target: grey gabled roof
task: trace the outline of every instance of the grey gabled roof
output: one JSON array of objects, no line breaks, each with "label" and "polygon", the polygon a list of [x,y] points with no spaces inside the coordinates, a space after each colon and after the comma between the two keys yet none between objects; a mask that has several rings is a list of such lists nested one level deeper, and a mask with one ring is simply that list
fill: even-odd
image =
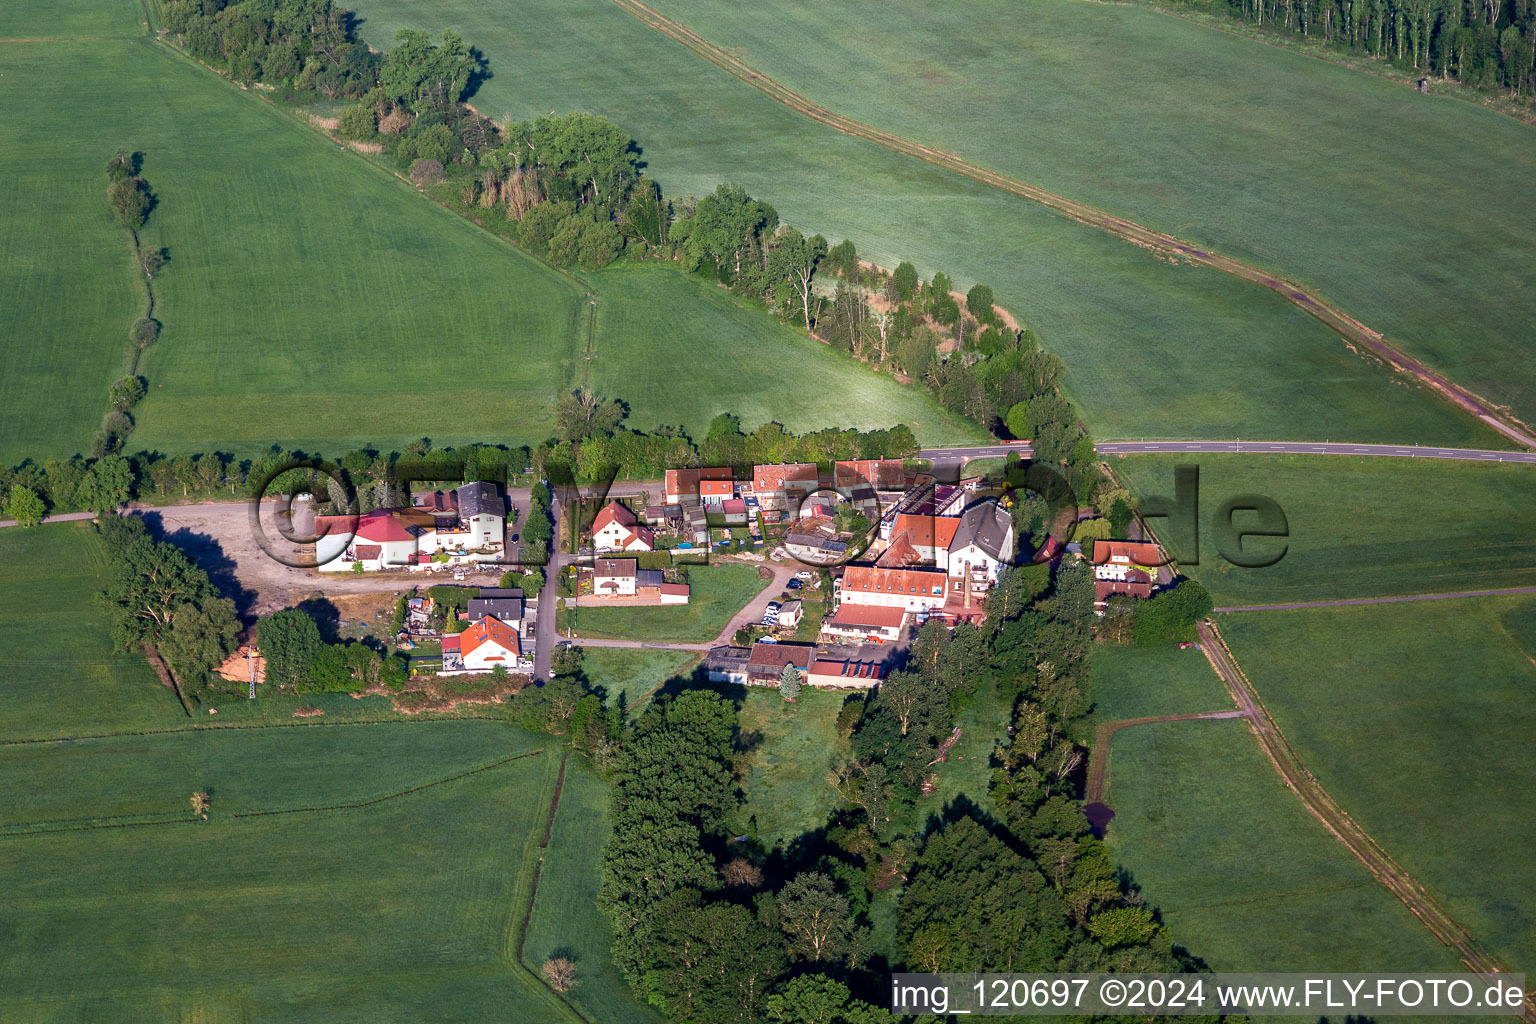
[{"label": "grey gabled roof", "polygon": [[658,587],[665,581],[663,570],[645,570],[637,570],[636,577],[636,587]]},{"label": "grey gabled roof", "polygon": [[952,551],[974,544],[993,558],[1004,563],[1012,563],[1013,557],[1011,531],[1011,519],[1007,511],[994,501],[988,501],[972,507],[963,514],[951,546]]},{"label": "grey gabled roof", "polygon": [[524,605],[522,596],[513,598],[473,598],[468,603],[468,613],[470,620],[477,621],[481,618],[488,615],[504,621],[523,619]]},{"label": "grey gabled roof", "polygon": [[507,505],[496,484],[486,481],[476,481],[462,484],[457,488],[456,499],[458,513],[461,519],[477,515],[493,515],[505,518]]}]

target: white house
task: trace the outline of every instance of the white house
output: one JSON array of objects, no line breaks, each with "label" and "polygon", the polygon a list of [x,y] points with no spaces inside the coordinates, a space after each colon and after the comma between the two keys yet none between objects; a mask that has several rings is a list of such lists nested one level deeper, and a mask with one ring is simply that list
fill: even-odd
[{"label": "white house", "polygon": [[456,636],[444,636],[443,649],[446,663],[455,650],[464,670],[471,672],[488,672],[499,665],[508,671],[527,671],[531,669],[531,661],[523,657],[519,637],[513,628],[495,617],[487,615]]},{"label": "white house", "polygon": [[650,528],[639,524],[633,512],[621,503],[613,502],[603,508],[593,521],[593,547],[596,552],[619,552],[652,551],[654,547],[654,537]]},{"label": "white house", "polygon": [[932,611],[946,604],[948,578],[943,570],[923,568],[888,568],[876,566],[849,565],[835,588],[835,598],[839,607],[851,604],[874,607],[895,608],[908,612]]},{"label": "white house", "polygon": [[323,537],[316,545],[316,555],[322,571],[353,571],[359,563],[365,571],[411,568],[419,570],[435,563],[459,564],[501,560],[505,546],[505,500],[494,484],[474,481],[447,493],[435,492],[418,505],[400,509],[378,509],[358,517],[330,516],[316,518],[316,531]]},{"label": "white house", "polygon": [[995,501],[987,501],[972,507],[961,516],[948,551],[948,570],[951,576],[962,576],[968,564],[973,579],[985,581],[988,585],[995,583],[1002,568],[1012,564],[1014,556],[1014,533],[1011,515]]},{"label": "white house", "polygon": [[596,558],[593,563],[592,578],[594,595],[601,597],[614,597],[635,596],[638,588],[638,573],[636,559]]}]

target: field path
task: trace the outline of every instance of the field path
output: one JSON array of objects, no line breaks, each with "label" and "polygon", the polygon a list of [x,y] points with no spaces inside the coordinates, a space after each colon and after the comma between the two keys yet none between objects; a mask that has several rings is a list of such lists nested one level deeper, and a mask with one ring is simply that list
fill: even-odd
[{"label": "field path", "polygon": [[[1507,973],[1507,969],[1443,909],[1436,900],[1341,807],[1302,764],[1214,626],[1204,623],[1197,627],[1203,652],[1227,687],[1275,770],[1313,816],[1337,839],[1442,942],[1453,950],[1470,970],[1477,973]],[[1536,1005],[1529,992],[1519,1017],[1528,1024],[1536,1024]]]},{"label": "field path", "polygon": [[858,137],[1045,206],[1079,222],[1106,231],[1143,248],[1217,270],[1266,287],[1338,333],[1350,347],[1371,352],[1392,367],[1410,375],[1442,394],[1446,399],[1524,446],[1536,447],[1531,427],[1402,351],[1368,326],[1301,286],[1235,259],[1201,249],[1183,240],[966,161],[958,157],[846,117],[814,103],[673,19],[668,18],[638,0],[613,0],[619,7],[729,74],[802,115],[854,137]]},{"label": "field path", "polygon": [[1154,716],[1101,723],[1096,729],[1085,790],[1085,804],[1102,803],[1107,780],[1111,740],[1114,733],[1126,727],[1164,722],[1195,720],[1218,720],[1248,717],[1248,712],[1241,709],[1230,709],[1219,711]]}]

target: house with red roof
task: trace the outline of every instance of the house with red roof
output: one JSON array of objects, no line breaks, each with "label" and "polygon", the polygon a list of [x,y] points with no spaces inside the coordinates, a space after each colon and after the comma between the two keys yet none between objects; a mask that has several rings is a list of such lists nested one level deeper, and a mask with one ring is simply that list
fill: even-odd
[{"label": "house with red roof", "polygon": [[867,460],[846,460],[834,462],[833,485],[841,491],[863,485],[867,485],[881,491],[899,491],[905,487],[905,470],[903,459],[871,459]]},{"label": "house with red roof", "polygon": [[1095,610],[1102,612],[1111,596],[1123,595],[1138,599],[1147,599],[1160,581],[1163,566],[1169,561],[1156,543],[1144,541],[1100,540],[1093,544],[1092,559],[1094,566],[1095,588]]},{"label": "house with red roof", "polygon": [[944,570],[933,568],[889,568],[877,566],[849,565],[834,585],[834,601],[835,605],[850,604],[894,608],[909,612],[923,612],[941,608],[946,602],[949,579]]},{"label": "house with red roof", "polygon": [[809,685],[822,687],[867,689],[876,686],[886,675],[886,666],[882,663],[824,659],[818,659],[812,663],[807,680]]},{"label": "house with red roof", "polygon": [[845,600],[832,617],[823,621],[822,632],[834,638],[855,642],[893,642],[898,641],[908,613],[899,607],[852,603]]},{"label": "house with red roof", "polygon": [[410,569],[421,570],[430,566],[500,561],[504,554],[506,501],[498,487],[490,482],[470,482],[448,492],[434,492],[412,507],[374,510],[359,516],[316,516],[316,555],[322,571],[365,571]]},{"label": "house with red roof", "polygon": [[450,664],[456,662],[458,670],[466,672],[488,672],[499,666],[510,672],[526,672],[532,670],[532,661],[524,656],[517,631],[494,616],[485,615],[459,634],[443,636],[444,671],[451,672]]},{"label": "house with red roof", "polygon": [[766,509],[787,510],[820,487],[819,474],[816,463],[802,464],[782,464],[760,465],[754,467],[752,491],[761,506]]},{"label": "house with red roof", "polygon": [[[701,483],[707,481],[717,485],[721,482],[731,482],[733,474],[729,467],[712,467],[710,468],[687,468],[666,470],[664,481],[664,499],[666,504],[676,504],[701,501]],[[718,492],[718,486],[711,489]],[[731,486],[733,491],[735,485],[732,481]]]},{"label": "house with red roof", "polygon": [[646,526],[639,524],[634,513],[622,503],[612,502],[599,511],[593,523],[592,532],[594,549],[597,553],[651,551],[655,548],[653,532]]}]

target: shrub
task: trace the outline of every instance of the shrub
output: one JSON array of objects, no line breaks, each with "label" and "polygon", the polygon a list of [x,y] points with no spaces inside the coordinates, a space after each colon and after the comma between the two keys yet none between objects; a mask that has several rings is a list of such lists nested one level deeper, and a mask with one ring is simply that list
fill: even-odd
[{"label": "shrub", "polygon": [[378,122],[374,110],[370,107],[359,104],[344,109],[340,114],[338,120],[338,131],[345,138],[361,141],[373,140],[378,131]]},{"label": "shrub", "polygon": [[144,348],[156,341],[160,332],[160,323],[152,318],[144,317],[136,321],[130,332],[130,337],[137,347]]},{"label": "shrub", "polygon": [[132,408],[141,400],[145,392],[143,379],[137,376],[129,375],[113,383],[109,392],[111,408],[115,411],[122,412]]},{"label": "shrub", "polygon": [[381,134],[394,135],[402,133],[411,123],[411,118],[408,114],[397,111],[391,111],[380,119],[378,123],[378,130]]},{"label": "shrub", "polygon": [[439,160],[433,159],[418,159],[412,164],[410,173],[413,181],[419,186],[424,186],[442,182],[445,177],[443,166]]},{"label": "shrub", "polygon": [[113,411],[106,416],[103,422],[103,430],[110,435],[120,439],[125,437],[132,432],[134,424],[132,418],[124,411]]}]

